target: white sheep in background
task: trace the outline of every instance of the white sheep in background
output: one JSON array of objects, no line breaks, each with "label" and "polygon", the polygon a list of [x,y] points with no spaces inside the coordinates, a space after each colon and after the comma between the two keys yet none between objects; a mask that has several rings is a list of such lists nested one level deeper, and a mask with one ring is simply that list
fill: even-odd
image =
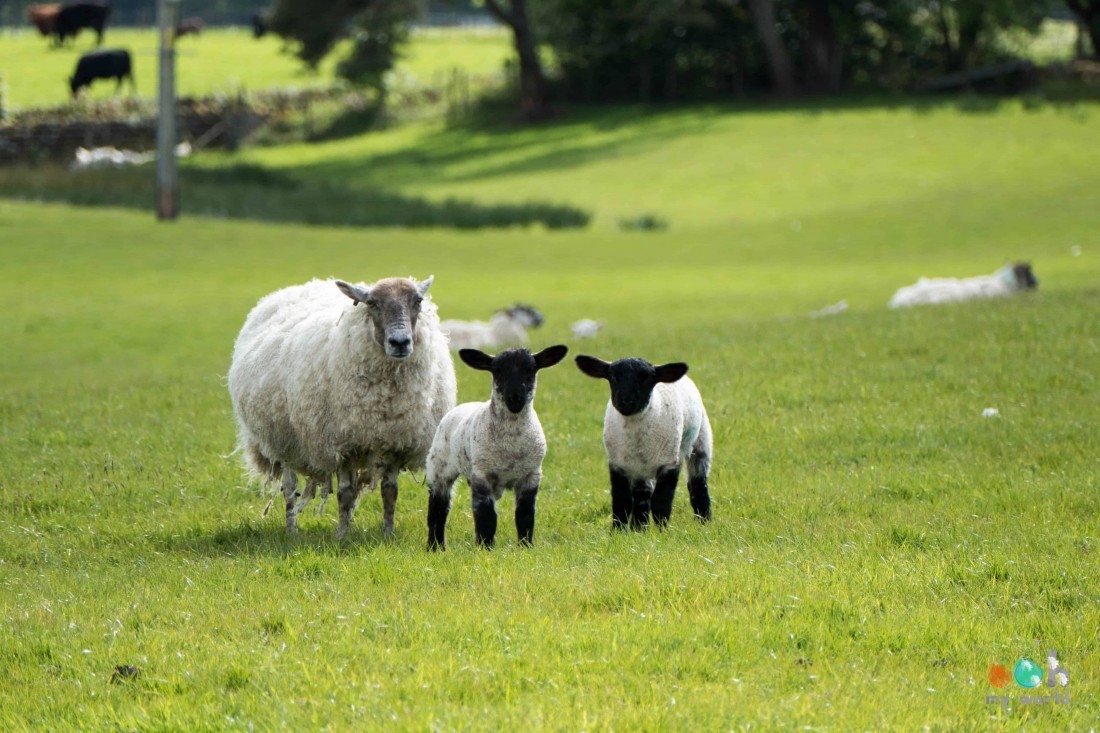
[{"label": "white sheep in background", "polygon": [[533,542],[535,503],[541,480],[541,465],[546,453],[546,440],[533,406],[538,371],[561,362],[568,350],[566,346],[557,344],[534,354],[521,348],[507,350],[494,357],[477,350],[465,349],[459,352],[460,358],[472,368],[491,372],[494,381],[490,401],[464,403],[448,412],[437,429],[427,461],[429,549],[443,549],[445,545],[445,528],[450,508],[453,484],[460,475],[465,476],[471,490],[476,542],[479,546],[493,547],[498,522],[495,505],[506,489],[514,489],[516,496],[515,521],[520,544],[529,545]]},{"label": "white sheep in background", "polygon": [[522,345],[528,343],[527,329],[541,326],[544,318],[539,311],[531,306],[522,304],[517,304],[492,315],[490,322],[480,321],[446,320],[440,323],[441,330],[447,335],[450,348],[455,351],[467,348],[485,349],[511,345]]},{"label": "white sheep in background", "polygon": [[574,359],[579,369],[588,376],[609,380],[611,395],[605,413],[603,439],[610,469],[613,527],[642,529],[648,524],[651,507],[654,522],[663,528],[670,518],[675,490],[683,463],[687,461],[690,502],[696,517],[705,522],[711,518],[708,476],[712,454],[712,437],[710,423],[698,389],[686,373],[689,367],[682,362],[655,366],[641,358],[626,358],[610,363],[585,354]]},{"label": "white sheep in background", "polygon": [[[277,291],[261,299],[248,316],[235,344],[228,383],[239,430],[239,447],[249,468],[267,478],[282,478],[288,532],[296,532],[296,518],[321,484],[323,499],[334,473],[338,480],[339,521],[335,536],[346,535],[362,488],[372,489],[380,480],[383,505],[383,536],[392,537],[399,470],[422,468],[438,422],[455,403],[456,385],[453,365],[433,302],[424,298],[433,278],[418,283],[407,278],[388,278],[370,285],[318,280]],[[309,478],[304,494],[297,493],[298,472]]]},{"label": "white sheep in background", "polygon": [[1007,264],[993,274],[966,278],[921,278],[913,285],[903,287],[896,291],[889,303],[890,308],[910,307],[917,305],[946,303],[980,299],[1006,297],[1022,291],[1036,288],[1038,284],[1029,263],[1020,262],[1015,264]]},{"label": "white sheep in background", "polygon": [[576,338],[591,338],[597,335],[604,325],[604,322],[587,319],[581,319],[572,323],[570,327],[573,334]]}]

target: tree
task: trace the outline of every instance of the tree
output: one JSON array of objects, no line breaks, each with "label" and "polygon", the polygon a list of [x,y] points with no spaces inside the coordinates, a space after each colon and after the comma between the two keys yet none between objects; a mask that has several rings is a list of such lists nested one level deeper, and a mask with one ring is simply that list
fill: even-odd
[{"label": "tree", "polygon": [[792,96],[797,90],[794,67],[790,54],[783,40],[778,24],[773,0],[749,0],[749,7],[758,36],[766,56],[776,94],[785,97]]},{"label": "tree", "polygon": [[415,0],[277,0],[272,10],[269,26],[272,31],[287,39],[297,43],[296,54],[313,69],[333,50],[338,41],[348,38],[352,41],[350,53],[336,66],[337,74],[353,82],[377,90],[380,100],[384,98],[384,76],[394,65],[399,47],[407,40],[409,23],[418,16],[419,6]]},{"label": "tree", "polygon": [[511,29],[519,63],[520,101],[523,118],[528,121],[536,121],[544,119],[549,115],[546,78],[538,53],[537,40],[532,25],[527,0],[485,0],[485,6],[496,19]]},{"label": "tree", "polygon": [[1066,4],[1072,12],[1078,16],[1088,35],[1091,42],[1093,58],[1100,59],[1100,0],[1066,0]]}]

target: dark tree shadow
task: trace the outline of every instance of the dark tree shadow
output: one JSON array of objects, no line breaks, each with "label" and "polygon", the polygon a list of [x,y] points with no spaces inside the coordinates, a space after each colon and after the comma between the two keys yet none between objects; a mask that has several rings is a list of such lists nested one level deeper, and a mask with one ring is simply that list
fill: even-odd
[{"label": "dark tree shadow", "polygon": [[[551,229],[586,227],[591,217],[590,213],[572,206],[535,202],[515,204],[484,204],[452,198],[438,201],[386,191],[382,186],[346,187],[333,182],[303,180],[257,166],[236,166],[228,168],[182,168],[180,177],[181,209],[187,214],[227,218],[340,226],[383,227],[446,227],[464,229],[541,225]],[[0,170],[0,196],[88,206],[117,206],[149,210],[153,204],[154,171],[149,167],[130,169],[102,169],[71,172],[63,169],[14,167]]]}]

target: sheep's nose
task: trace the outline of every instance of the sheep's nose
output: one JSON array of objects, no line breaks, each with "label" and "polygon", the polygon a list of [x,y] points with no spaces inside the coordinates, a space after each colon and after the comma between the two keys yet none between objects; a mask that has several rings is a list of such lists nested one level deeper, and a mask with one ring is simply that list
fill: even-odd
[{"label": "sheep's nose", "polygon": [[389,336],[387,340],[390,346],[397,350],[406,350],[411,344],[411,338],[407,335],[397,335],[395,336]]}]

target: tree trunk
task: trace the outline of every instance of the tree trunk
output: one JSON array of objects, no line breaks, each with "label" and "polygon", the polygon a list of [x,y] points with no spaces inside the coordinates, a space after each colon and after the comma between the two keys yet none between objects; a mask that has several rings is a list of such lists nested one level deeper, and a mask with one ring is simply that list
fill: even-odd
[{"label": "tree trunk", "polygon": [[816,92],[838,92],[841,85],[841,64],[842,56],[838,43],[834,21],[827,5],[823,0],[810,0],[806,3],[807,17],[807,33],[805,67],[805,82],[809,89]]},{"label": "tree trunk", "polygon": [[1100,1],[1094,0],[1090,3],[1086,0],[1066,0],[1067,7],[1077,15],[1088,34],[1092,47],[1092,57],[1100,61]]},{"label": "tree trunk", "polygon": [[760,40],[766,55],[776,94],[782,97],[792,96],[796,91],[793,63],[778,31],[773,0],[749,0],[750,11]]},{"label": "tree trunk", "polygon": [[498,20],[510,27],[513,33],[515,47],[519,60],[519,73],[521,112],[525,121],[537,121],[549,117],[549,110],[547,102],[545,77],[538,54],[536,41],[530,23],[526,0],[510,0],[511,12],[507,11],[498,0],[486,0],[486,7]]}]

